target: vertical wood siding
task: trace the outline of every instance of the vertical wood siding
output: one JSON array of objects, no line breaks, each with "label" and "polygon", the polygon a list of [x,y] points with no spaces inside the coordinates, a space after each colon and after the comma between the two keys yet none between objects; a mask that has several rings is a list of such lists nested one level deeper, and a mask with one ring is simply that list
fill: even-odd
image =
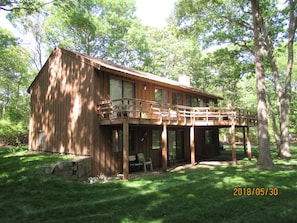
[{"label": "vertical wood siding", "polygon": [[[82,57],[76,54],[57,48],[49,58],[30,88],[31,100],[30,132],[29,133],[29,147],[33,150],[40,150],[61,153],[83,155],[91,155],[93,158],[93,174],[108,174],[121,173],[123,165],[123,157],[122,152],[112,152],[112,130],[115,128],[122,128],[122,126],[100,126],[95,111],[95,105],[101,101],[110,99],[109,92],[109,81],[111,76],[121,77],[120,73],[115,74],[103,69],[95,68],[88,59]],[[129,133],[133,139],[130,145],[130,154],[144,153],[145,157],[149,157],[152,159],[154,168],[162,168],[161,148],[152,150],[152,129],[157,129],[162,130],[162,126],[152,126],[130,125],[129,129]],[[174,90],[163,85],[160,86],[153,83],[137,79],[133,80],[135,84],[135,98],[155,101],[155,87],[168,90],[170,96]],[[195,127],[195,141],[196,153],[198,156],[215,155],[219,146],[218,140],[210,145],[205,146],[205,128],[201,128]],[[184,134],[184,160],[190,162],[189,127],[173,128],[183,130]],[[45,146],[38,146],[38,137],[40,132],[44,132],[46,136]],[[213,128],[215,136],[218,139],[218,130]],[[181,91],[185,104],[186,93]],[[168,131],[173,127],[168,126]],[[168,102],[172,102],[171,96]],[[201,148],[209,147],[206,150]],[[128,78],[123,75],[123,79]]]},{"label": "vertical wood siding", "polygon": [[[63,153],[85,155],[92,155],[94,115],[93,86],[93,76],[94,68],[89,64],[84,62],[81,58],[60,50],[55,50],[32,85],[30,90],[31,96],[30,144],[30,149],[35,150],[41,150],[59,153]],[[38,148],[38,135],[41,130],[46,134],[45,146]]]}]

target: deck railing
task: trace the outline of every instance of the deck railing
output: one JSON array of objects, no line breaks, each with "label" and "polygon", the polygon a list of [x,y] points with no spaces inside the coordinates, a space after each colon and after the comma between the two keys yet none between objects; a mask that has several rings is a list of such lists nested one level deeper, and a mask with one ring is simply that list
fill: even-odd
[{"label": "deck railing", "polygon": [[126,118],[156,121],[162,122],[167,121],[171,123],[187,124],[206,125],[229,125],[232,121],[236,121],[236,125],[251,126],[255,126],[257,123],[257,113],[246,110],[236,108],[214,107],[192,107],[180,105],[175,105],[160,103],[154,101],[126,98],[122,98],[122,99],[103,101],[97,105],[97,113],[101,121],[102,120],[113,120]]}]

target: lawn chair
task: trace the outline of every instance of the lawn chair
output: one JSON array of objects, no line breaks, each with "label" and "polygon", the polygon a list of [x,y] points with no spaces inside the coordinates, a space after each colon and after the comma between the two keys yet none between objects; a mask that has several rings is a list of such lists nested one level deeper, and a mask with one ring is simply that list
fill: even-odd
[{"label": "lawn chair", "polygon": [[142,164],[144,163],[139,162],[136,157],[136,155],[129,155],[129,165],[131,169],[131,170],[135,171],[139,170],[140,166],[144,165]]},{"label": "lawn chair", "polygon": [[151,158],[150,158],[146,160],[143,153],[138,153],[137,156],[139,162],[141,162],[144,168],[145,173],[147,170],[147,165],[151,166],[150,167],[150,170],[153,170],[152,162]]}]

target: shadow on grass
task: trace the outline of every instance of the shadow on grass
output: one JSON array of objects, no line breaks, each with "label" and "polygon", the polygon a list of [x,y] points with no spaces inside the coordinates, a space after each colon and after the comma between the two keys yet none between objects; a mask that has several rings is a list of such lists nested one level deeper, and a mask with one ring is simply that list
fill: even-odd
[{"label": "shadow on grass", "polygon": [[[244,158],[237,166],[228,165],[224,166],[202,166],[198,165],[192,168],[155,175],[151,174],[139,179],[131,180],[127,182],[117,181],[112,181],[105,183],[89,184],[71,181],[65,181],[60,178],[42,173],[39,167],[61,161],[64,157],[45,154],[29,153],[23,150],[12,151],[8,149],[0,149],[0,165],[1,169],[0,180],[0,207],[1,213],[0,222],[162,222],[166,223],[173,222],[294,222],[295,218],[297,198],[297,169],[293,159],[289,163],[294,169],[287,168],[272,170],[261,170],[255,168],[256,160],[248,161]],[[233,190],[238,187],[245,188],[278,188],[279,192],[278,196],[234,196]],[[284,165],[288,162],[279,160],[277,165]]]}]

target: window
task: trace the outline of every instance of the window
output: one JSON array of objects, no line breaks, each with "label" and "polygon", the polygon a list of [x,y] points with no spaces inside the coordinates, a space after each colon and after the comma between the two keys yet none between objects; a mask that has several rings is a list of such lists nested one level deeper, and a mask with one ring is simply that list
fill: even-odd
[{"label": "window", "polygon": [[152,149],[160,149],[161,147],[161,137],[160,130],[154,129],[152,131]]},{"label": "window", "polygon": [[180,130],[176,131],[176,159],[184,159],[184,132],[183,130]]},{"label": "window", "polygon": [[120,99],[122,98],[122,82],[121,80],[111,79],[110,80],[110,98],[111,100]]},{"label": "window", "polygon": [[169,130],[168,133],[168,156],[170,163],[171,161],[173,162],[176,160],[180,160],[184,159],[184,131],[182,130]]},{"label": "window", "polygon": [[213,130],[205,130],[205,144],[212,144],[214,141],[214,134]]},{"label": "window", "polygon": [[129,82],[125,81],[123,81],[123,88],[122,92],[123,92],[122,94],[124,98],[134,98],[135,94],[134,96],[134,83]]},{"label": "window", "polygon": [[206,105],[206,104],[203,99],[200,99],[199,102],[199,107],[205,107]]},{"label": "window", "polygon": [[[110,99],[113,100],[125,98],[130,99],[134,99],[135,97],[135,90],[134,83],[125,81],[124,80],[114,79],[111,78],[110,81]],[[129,100],[125,100],[123,103],[127,105],[129,102],[129,109],[132,110],[133,110],[133,105]],[[112,105],[116,107],[122,105],[122,102],[120,99],[119,101],[113,102]],[[121,116],[121,114],[114,111],[113,116]],[[130,115],[133,115],[131,112]]]},{"label": "window", "polygon": [[135,90],[134,83],[121,80],[115,79],[110,79],[110,99],[112,100],[124,98],[134,98],[135,94],[134,95]]},{"label": "window", "polygon": [[183,105],[183,95],[181,93],[173,92],[172,95],[172,104],[175,105]]},{"label": "window", "polygon": [[211,107],[212,107],[216,106],[215,101],[211,100],[209,100],[209,104],[207,104]]},{"label": "window", "polygon": [[161,103],[168,103],[168,92],[167,90],[159,89],[156,88],[155,91],[155,101]]},{"label": "window", "polygon": [[186,98],[186,106],[197,107],[198,107],[198,98],[193,96],[187,95]]},{"label": "window", "polygon": [[116,129],[112,130],[112,148],[113,152],[121,152],[123,149],[123,131],[120,129]]},{"label": "window", "polygon": [[39,131],[38,134],[38,146],[39,148],[43,148],[45,145],[45,140],[46,136],[44,131]]}]

